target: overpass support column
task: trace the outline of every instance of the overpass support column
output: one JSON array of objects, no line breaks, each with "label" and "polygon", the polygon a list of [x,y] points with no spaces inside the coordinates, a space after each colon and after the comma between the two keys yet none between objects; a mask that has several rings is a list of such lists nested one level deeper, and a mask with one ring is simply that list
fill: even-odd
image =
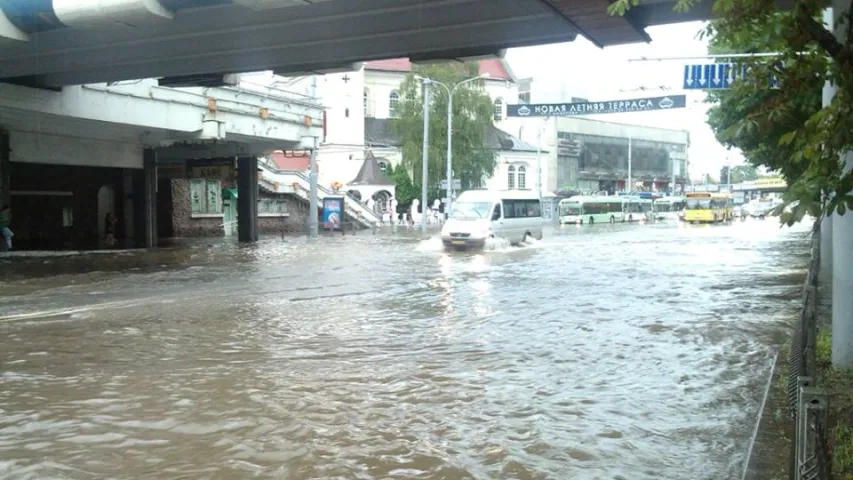
[{"label": "overpass support column", "polygon": [[10,137],[8,132],[4,131],[0,131],[0,205],[10,204],[10,191],[11,187],[10,176],[10,156],[11,152],[10,145]]},{"label": "overpass support column", "polygon": [[[829,215],[824,217],[821,222],[820,237],[820,265],[819,282],[822,287],[821,301],[829,299],[832,291],[831,284],[833,273],[833,250],[832,246],[833,242],[833,232],[832,227],[833,215]],[[824,86],[822,94],[822,102],[824,107],[828,106],[831,102],[836,93],[836,89],[835,85],[827,81]],[[829,12],[825,12],[823,21],[828,25],[832,25],[832,14]]]},{"label": "overpass support column", "polygon": [[152,149],[145,149],[143,155],[143,168],[141,172],[137,171],[133,182],[134,206],[134,236],[137,244],[146,248],[156,247],[158,238],[156,213],[157,209],[157,168],[156,151]]},{"label": "overpass support column", "polygon": [[238,160],[238,176],[237,180],[238,192],[238,238],[240,242],[254,242],[258,240],[258,191],[259,187],[258,176],[258,160],[254,157],[240,157]]},{"label": "overpass support column", "polygon": [[[844,216],[833,215],[831,220],[832,242],[832,363],[835,367],[849,368],[853,367],[853,294],[853,225],[853,213],[848,212]],[[835,35],[841,38],[845,33],[848,27],[844,18],[848,8],[848,1],[832,0],[832,24],[835,28]],[[853,168],[853,152],[846,152],[843,156],[846,172]]]}]

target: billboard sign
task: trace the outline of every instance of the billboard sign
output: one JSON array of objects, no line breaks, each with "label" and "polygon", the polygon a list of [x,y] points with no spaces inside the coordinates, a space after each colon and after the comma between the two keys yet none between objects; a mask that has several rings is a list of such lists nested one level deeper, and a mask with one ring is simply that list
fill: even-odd
[{"label": "billboard sign", "polygon": [[336,197],[328,196],[323,198],[322,211],[322,221],[325,229],[332,230],[338,230],[342,228],[342,224],[344,207],[344,197]]}]

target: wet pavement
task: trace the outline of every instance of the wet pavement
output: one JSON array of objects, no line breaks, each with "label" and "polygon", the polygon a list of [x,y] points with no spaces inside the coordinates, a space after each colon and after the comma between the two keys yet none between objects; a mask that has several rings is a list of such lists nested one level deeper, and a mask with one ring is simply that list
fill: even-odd
[{"label": "wet pavement", "polygon": [[721,226],[633,225],[568,226],[546,231],[545,240],[520,247],[494,245],[485,253],[442,253],[437,240],[421,241],[416,232],[323,238],[309,247],[304,239],[270,239],[248,247],[217,240],[150,252],[0,257],[0,478],[115,478],[452,479],[719,479],[739,476],[774,350],[785,341],[798,302],[807,254],[807,225],[785,230],[769,219]]}]

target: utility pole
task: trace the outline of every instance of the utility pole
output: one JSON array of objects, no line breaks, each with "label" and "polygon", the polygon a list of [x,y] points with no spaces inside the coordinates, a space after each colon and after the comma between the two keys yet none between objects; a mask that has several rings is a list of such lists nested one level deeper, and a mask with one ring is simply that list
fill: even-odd
[{"label": "utility pole", "polygon": [[423,120],[424,124],[423,143],[422,176],[422,196],[421,207],[422,231],[426,236],[427,230],[427,217],[426,213],[427,207],[428,159],[429,133],[429,118],[430,108],[429,104],[430,90],[430,80],[425,78],[422,84],[423,92]]},{"label": "utility pole", "polygon": [[453,88],[448,90],[447,126],[447,167],[446,172],[447,190],[446,188],[447,200],[445,206],[445,212],[449,215],[450,210],[453,200],[453,181],[452,158],[452,116],[453,94],[456,87],[454,86]]},{"label": "utility pole", "polygon": [[318,181],[316,157],[317,153],[317,137],[313,137],[313,145],[311,149],[309,179],[310,184],[309,193],[309,229],[308,236],[312,239],[318,237]]},{"label": "utility pole", "polygon": [[726,169],[727,176],[726,183],[728,186],[730,190],[731,188],[731,174],[732,164],[730,156],[730,149],[731,148],[727,149],[727,154],[726,158],[727,170]]},{"label": "utility pole", "polygon": [[540,125],[537,134],[537,140],[536,175],[537,173],[536,184],[537,193],[540,203],[542,198],[541,177],[541,145],[542,129],[542,125]]},{"label": "utility pole", "polygon": [[670,194],[671,196],[675,196],[676,190],[676,163],[677,159],[673,158],[671,164],[671,181]]},{"label": "utility pole", "polygon": [[630,194],[633,190],[632,177],[632,140],[630,136],[628,138],[628,150],[627,163],[628,169],[626,189],[626,193]]}]

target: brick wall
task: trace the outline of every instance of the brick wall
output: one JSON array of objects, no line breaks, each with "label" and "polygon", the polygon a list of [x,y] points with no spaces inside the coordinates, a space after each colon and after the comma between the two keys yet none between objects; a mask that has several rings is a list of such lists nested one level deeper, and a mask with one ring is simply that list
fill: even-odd
[{"label": "brick wall", "polygon": [[[190,197],[190,184],[188,179],[172,179],[171,183],[172,201],[172,221],[174,236],[179,237],[209,237],[224,236],[223,217],[199,217],[193,218]],[[306,216],[308,208],[306,204],[294,196],[282,194],[277,195],[261,190],[261,198],[277,198],[285,201],[289,217],[273,217],[259,216],[259,234],[302,233],[305,229]],[[223,183],[223,188],[228,188],[229,184]]]},{"label": "brick wall", "polygon": [[307,227],[306,222],[308,208],[307,204],[298,198],[291,195],[270,195],[261,190],[261,198],[275,198],[284,199],[289,217],[259,217],[259,233],[263,235],[266,234],[279,234],[283,232],[287,234],[294,233],[301,233],[305,232]]},{"label": "brick wall", "polygon": [[222,225],[223,221],[222,217],[193,218],[190,194],[190,184],[189,179],[172,179],[171,183],[172,199],[172,220],[173,232],[176,237],[199,237],[224,236],[224,231]]}]

